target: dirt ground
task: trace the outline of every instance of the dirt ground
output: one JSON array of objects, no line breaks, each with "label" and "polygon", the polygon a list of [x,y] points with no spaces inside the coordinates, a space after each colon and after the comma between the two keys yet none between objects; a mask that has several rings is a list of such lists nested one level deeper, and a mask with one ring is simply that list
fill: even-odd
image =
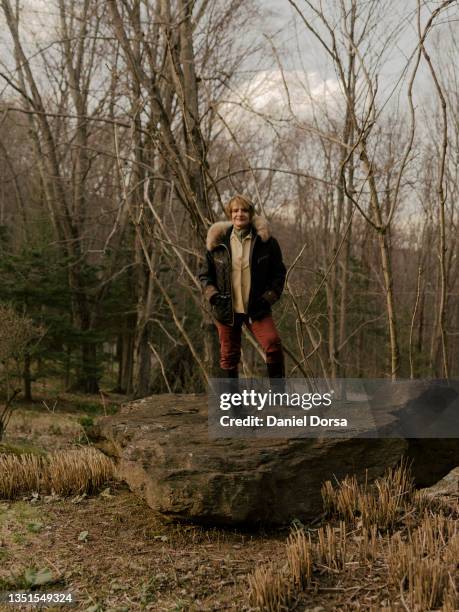
[{"label": "dirt ground", "polygon": [[[280,569],[285,563],[285,545],[288,529],[265,532],[230,531],[167,523],[119,482],[108,482],[98,495],[67,498],[29,496],[20,500],[0,502],[0,591],[30,590],[30,576],[44,576],[42,585],[35,592],[71,592],[76,600],[75,609],[89,612],[151,610],[159,612],[229,610],[249,611],[247,577],[258,565],[271,562]],[[30,406],[22,406],[15,412],[0,448],[0,452],[49,452],[56,449],[75,448],[86,443],[84,428],[96,415],[116,411],[122,398],[112,397],[103,401],[61,396],[57,404],[40,401]],[[381,559],[364,567],[357,562],[350,562],[345,571],[333,572],[326,568],[316,573],[312,586],[291,600],[285,609],[319,612],[331,610],[407,610],[406,605],[388,584],[387,570]],[[27,610],[27,605],[0,604],[0,610]],[[53,606],[45,609],[64,610],[69,606]],[[352,532],[348,541],[352,547]],[[450,502],[457,505],[457,497]]]},{"label": "dirt ground", "polygon": [[46,591],[63,590],[72,592],[78,600],[77,610],[194,610],[243,609],[243,597],[238,588],[257,562],[275,554],[282,541],[283,537],[267,537],[182,526],[167,525],[123,486],[115,485],[98,496],[46,502],[20,501],[0,504],[1,560],[0,581],[23,575],[28,568],[50,569],[56,582],[46,584]]},{"label": "dirt ground", "polygon": [[[167,523],[119,482],[110,482],[99,495],[61,499],[49,496],[44,498],[32,497],[16,501],[0,501],[0,591],[24,590],[24,576],[31,571],[50,570],[49,581],[41,587],[40,592],[72,592],[77,600],[77,610],[153,610],[158,611],[244,609],[245,577],[258,562],[275,555],[285,540],[286,530],[270,534],[254,534]],[[19,407],[14,413],[0,448],[0,452],[26,452],[42,453],[76,447],[86,443],[83,424],[104,413],[104,405],[98,405],[99,398],[78,398],[62,394],[57,403],[39,399],[32,405]],[[112,398],[105,406],[105,412],[113,412],[120,403],[120,397]],[[0,604],[0,609],[13,610],[13,605]],[[64,606],[46,609],[68,609]]]}]

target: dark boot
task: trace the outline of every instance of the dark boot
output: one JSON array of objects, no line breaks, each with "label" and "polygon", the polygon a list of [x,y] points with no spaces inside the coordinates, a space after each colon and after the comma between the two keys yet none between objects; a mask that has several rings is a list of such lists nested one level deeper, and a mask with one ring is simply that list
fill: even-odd
[{"label": "dark boot", "polygon": [[239,393],[239,378],[238,367],[230,369],[224,369],[220,368],[219,378],[224,379],[229,379],[225,383],[225,388],[227,392],[234,393]]},{"label": "dark boot", "polygon": [[267,363],[267,373],[270,380],[277,379],[281,379],[285,377],[285,372],[283,359],[282,361],[273,363]]},{"label": "dark boot", "polygon": [[285,375],[284,360],[278,362],[272,363],[267,363],[267,372],[272,390],[278,393],[284,393],[287,391],[286,386]]},{"label": "dark boot", "polygon": [[236,367],[237,368],[227,369],[219,368],[218,370],[217,377],[221,379],[238,379],[239,377],[238,368]]}]

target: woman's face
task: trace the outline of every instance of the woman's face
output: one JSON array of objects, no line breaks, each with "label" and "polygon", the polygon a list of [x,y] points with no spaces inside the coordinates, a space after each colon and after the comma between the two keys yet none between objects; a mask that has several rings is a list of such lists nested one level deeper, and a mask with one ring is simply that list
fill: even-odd
[{"label": "woman's face", "polygon": [[241,205],[237,204],[234,204],[231,209],[231,219],[234,226],[238,230],[246,228],[250,223],[250,215],[248,210]]}]

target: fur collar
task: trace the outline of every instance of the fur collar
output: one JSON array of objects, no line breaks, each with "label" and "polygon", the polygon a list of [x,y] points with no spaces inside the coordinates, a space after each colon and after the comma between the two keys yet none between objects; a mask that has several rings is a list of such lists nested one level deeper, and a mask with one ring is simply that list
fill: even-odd
[{"label": "fur collar", "polygon": [[[233,224],[229,221],[221,221],[213,224],[209,229],[207,235],[206,244],[207,250],[211,251],[222,241],[225,235],[232,226]],[[266,242],[271,236],[269,225],[266,219],[263,217],[255,215],[252,220],[252,226],[255,232],[263,242]]]}]

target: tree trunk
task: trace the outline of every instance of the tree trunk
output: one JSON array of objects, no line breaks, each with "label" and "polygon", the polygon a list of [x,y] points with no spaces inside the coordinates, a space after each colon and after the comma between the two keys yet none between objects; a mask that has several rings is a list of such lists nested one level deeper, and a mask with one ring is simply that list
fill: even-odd
[{"label": "tree trunk", "polygon": [[206,370],[209,374],[210,377],[218,377],[219,371],[219,344],[215,326],[209,315],[204,314],[202,326],[203,332],[204,358],[204,362]]},{"label": "tree trunk", "polygon": [[133,340],[132,336],[125,336],[123,344],[123,353],[121,367],[121,387],[120,392],[129,395],[132,393],[133,387]]},{"label": "tree trunk", "polygon": [[23,384],[24,382],[24,399],[28,402],[32,402],[32,397],[31,374],[31,359],[30,355],[27,350],[24,355]]},{"label": "tree trunk", "polygon": [[149,326],[148,324],[143,327],[141,336],[135,340],[137,340],[135,350],[135,364],[134,387],[134,398],[141,398],[150,394],[151,362],[151,350],[149,346]]},{"label": "tree trunk", "polygon": [[97,349],[95,344],[91,343],[84,343],[81,348],[81,360],[80,369],[77,381],[73,388],[76,391],[80,391],[91,394],[96,394],[99,392],[97,354]]},{"label": "tree trunk", "polygon": [[126,328],[120,336],[119,365],[118,382],[118,392],[130,395],[133,391],[133,365],[134,343],[134,331],[132,327],[135,323],[130,322],[131,327]]},{"label": "tree trunk", "polygon": [[390,251],[387,239],[387,232],[378,232],[378,240],[379,244],[386,297],[386,303],[388,323],[390,344],[391,376],[393,381],[397,378],[400,366],[400,357],[398,341],[397,323],[396,319],[393,286],[393,278],[390,255]]}]

